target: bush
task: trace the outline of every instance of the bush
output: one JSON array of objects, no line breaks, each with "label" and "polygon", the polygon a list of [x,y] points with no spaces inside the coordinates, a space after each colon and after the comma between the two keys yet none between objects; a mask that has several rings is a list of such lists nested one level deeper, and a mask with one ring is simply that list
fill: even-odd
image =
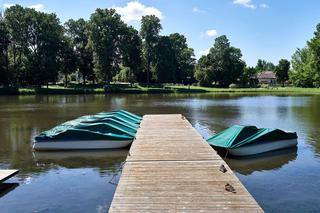
[{"label": "bush", "polygon": [[235,84],[233,83],[229,85],[229,88],[240,88],[242,87],[238,84]]}]

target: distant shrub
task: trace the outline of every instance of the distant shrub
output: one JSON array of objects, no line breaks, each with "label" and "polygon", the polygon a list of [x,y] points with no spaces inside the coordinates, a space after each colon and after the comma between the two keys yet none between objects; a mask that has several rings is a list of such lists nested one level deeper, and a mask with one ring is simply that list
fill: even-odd
[{"label": "distant shrub", "polygon": [[229,88],[241,88],[241,85],[232,83],[232,84],[229,85]]}]

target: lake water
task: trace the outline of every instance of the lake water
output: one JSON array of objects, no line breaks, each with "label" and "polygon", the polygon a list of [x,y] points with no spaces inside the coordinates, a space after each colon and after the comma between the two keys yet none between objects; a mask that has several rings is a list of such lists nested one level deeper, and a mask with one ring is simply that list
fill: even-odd
[{"label": "lake water", "polygon": [[242,182],[266,212],[320,212],[320,96],[281,96],[226,94],[221,95],[209,94],[161,94],[157,95],[105,95],[47,96],[0,96],[0,169],[10,168],[19,169],[21,173],[0,185],[0,212],[107,212],[115,190],[118,171],[126,157],[127,150],[111,151],[71,152],[33,152],[30,146],[32,136],[65,121],[83,115],[118,109],[124,109],[141,115],[155,113],[175,113],[184,114],[196,128],[205,138],[234,124],[247,124],[296,131],[299,137],[297,148],[264,155],[257,158],[233,159],[227,159],[228,163]]}]

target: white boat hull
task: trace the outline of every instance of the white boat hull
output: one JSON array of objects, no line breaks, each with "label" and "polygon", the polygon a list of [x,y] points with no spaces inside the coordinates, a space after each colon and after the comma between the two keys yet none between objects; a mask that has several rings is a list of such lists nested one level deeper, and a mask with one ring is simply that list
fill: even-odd
[{"label": "white boat hull", "polygon": [[291,139],[289,140],[272,141],[270,142],[259,143],[252,145],[245,146],[233,149],[228,149],[228,151],[231,155],[238,156],[245,156],[258,154],[276,150],[285,149],[283,148],[293,147],[297,145],[297,139]]},{"label": "white boat hull", "polygon": [[80,141],[59,141],[39,142],[34,142],[33,145],[33,149],[39,151],[61,150],[86,150],[105,149],[114,149],[127,147],[132,141],[133,140],[117,140],[119,141],[111,140],[82,140]]}]

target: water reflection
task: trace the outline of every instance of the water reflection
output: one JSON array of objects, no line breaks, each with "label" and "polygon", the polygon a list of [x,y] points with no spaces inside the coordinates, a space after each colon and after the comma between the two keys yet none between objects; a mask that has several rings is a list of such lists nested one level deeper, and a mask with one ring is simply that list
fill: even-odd
[{"label": "water reflection", "polygon": [[286,149],[270,152],[249,157],[227,158],[226,161],[231,168],[233,170],[243,175],[249,175],[257,171],[261,171],[276,170],[289,163],[297,158],[297,147],[293,147],[293,148]]},{"label": "water reflection", "polygon": [[15,188],[19,186],[19,183],[1,183],[0,186],[0,198],[4,196],[15,189]]},{"label": "water reflection", "polygon": [[[81,151],[74,151],[42,152],[33,152],[33,157],[35,161],[36,165],[48,166],[53,165],[68,168],[97,168],[104,172],[108,171],[115,172],[119,165],[125,160],[128,153],[128,149],[121,149],[117,150],[103,150]],[[104,170],[107,166],[108,170]]]},{"label": "water reflection", "polygon": [[20,173],[10,180],[21,184],[0,199],[0,206],[1,212],[33,212],[37,211],[66,212],[86,212],[107,211],[116,187],[108,183],[126,157],[126,149],[119,152],[86,152],[34,153],[30,145],[31,137],[35,134],[68,120],[84,115],[121,108],[140,115],[149,114],[176,113],[185,115],[188,119],[205,138],[235,124],[248,124],[260,127],[267,127],[278,128],[297,132],[299,137],[298,149],[283,153],[276,153],[253,159],[226,159],[243,183],[267,212],[279,211],[279,206],[286,212],[297,212],[302,209],[306,211],[320,212],[319,204],[320,200],[319,192],[316,186],[320,184],[319,173],[320,163],[320,96],[257,95],[245,93],[221,94],[140,94],[98,95],[0,96],[0,168],[20,169]]}]

